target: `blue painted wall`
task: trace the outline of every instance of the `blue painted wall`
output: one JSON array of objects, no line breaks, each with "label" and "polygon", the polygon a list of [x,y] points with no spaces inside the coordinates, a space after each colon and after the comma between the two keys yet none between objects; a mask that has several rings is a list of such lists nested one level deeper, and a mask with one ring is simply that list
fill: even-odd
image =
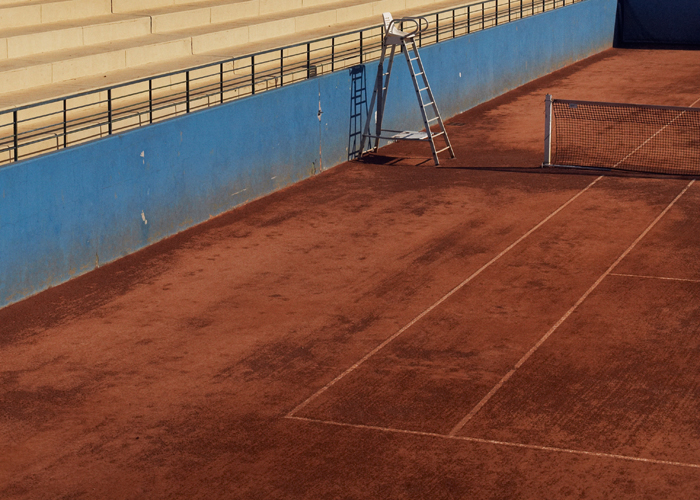
[{"label": "blue painted wall", "polygon": [[[318,78],[2,168],[0,172],[0,307],[72,278],[240,205],[352,158],[357,147],[376,72],[377,62]],[[420,50],[443,116],[452,116],[540,76],[612,46],[617,0],[589,0]],[[393,76],[385,126],[399,128],[422,128],[415,95],[404,64],[399,64]]]}]

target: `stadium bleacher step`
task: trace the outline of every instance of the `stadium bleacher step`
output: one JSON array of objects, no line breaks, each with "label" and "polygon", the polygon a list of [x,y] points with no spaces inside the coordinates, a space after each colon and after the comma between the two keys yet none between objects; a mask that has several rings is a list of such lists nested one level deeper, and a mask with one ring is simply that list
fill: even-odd
[{"label": "stadium bleacher step", "polygon": [[238,20],[250,19],[267,13],[260,14],[259,0],[207,0],[194,3],[172,5],[155,9],[140,9],[128,12],[132,14],[149,16],[152,20],[152,33],[161,33],[181,30]]},{"label": "stadium bleacher step", "polygon": [[168,35],[149,35],[145,37],[132,38],[127,40],[74,48],[26,57],[0,61],[0,88],[5,92],[18,91],[84,77],[89,77],[113,71],[191,55],[191,38]]},{"label": "stadium bleacher step", "polygon": [[144,16],[122,15],[111,14],[106,16],[61,22],[0,31],[0,59],[9,59],[25,57],[38,54],[91,45],[146,36],[151,33],[151,23],[149,18]]},{"label": "stadium bleacher step", "polygon": [[[234,1],[206,0],[184,2],[145,0],[132,3],[132,13],[103,16],[82,17],[83,21],[57,22],[29,27],[23,34],[19,28],[0,31],[0,56],[3,41],[8,58],[0,61],[0,109],[83,91],[229,58],[353,30],[377,24],[376,14],[389,6],[401,6],[395,11],[415,14],[463,4],[450,0],[440,2],[411,0],[304,0],[302,9],[276,12],[225,22],[206,23],[186,29],[143,34],[146,26],[153,18],[143,8],[159,4],[158,12],[187,12],[195,8],[209,9],[210,17],[214,9],[232,5],[240,7],[252,4],[249,0]],[[32,37],[58,40],[49,44],[51,52],[31,53]],[[259,9],[275,10],[301,2],[270,2],[254,0]],[[55,0],[51,2],[35,1],[24,4],[42,6],[51,3],[76,6],[80,0]],[[70,31],[82,24],[82,45],[74,46],[79,37]],[[132,30],[133,37],[120,33],[121,28]],[[4,7],[7,0],[0,0],[0,10]],[[226,19],[222,14],[216,20]],[[415,5],[408,10],[405,5]]]},{"label": "stadium bleacher step", "polygon": [[[344,15],[350,7],[330,8],[326,5],[295,11],[295,16],[289,16],[285,13],[257,17],[254,22],[249,22],[236,21],[201,27],[189,30],[192,36],[194,54],[199,54],[243,44],[260,42],[270,38],[270,34],[274,34],[274,38],[301,33],[311,33],[315,30],[336,26],[341,23],[369,17],[367,16],[358,17],[355,13]],[[354,0],[351,4],[361,7],[370,3],[362,0]]]},{"label": "stadium bleacher step", "polygon": [[11,29],[26,26],[32,26],[69,20],[75,20],[111,14],[111,0],[46,0],[44,1],[4,2],[0,4],[0,30]]},{"label": "stadium bleacher step", "polygon": [[[159,9],[178,6],[183,4],[190,5],[203,4],[208,2],[210,0],[127,0],[112,0],[112,8],[114,13],[124,13],[142,11],[153,9]],[[255,0],[257,4],[260,0]]]},{"label": "stadium bleacher step", "polygon": [[[265,15],[228,23],[207,24],[196,29],[183,30],[164,33],[153,33],[118,41],[71,47],[85,34],[75,33],[73,39],[67,35],[65,43],[70,46],[65,49],[17,57],[0,61],[0,89],[5,93],[28,89],[96,75],[119,70],[177,59],[226,47],[233,47],[306,31],[312,26],[337,25],[337,11],[326,6],[320,6],[292,11]],[[56,31],[27,34],[26,37],[53,37]],[[8,48],[15,37],[8,37],[5,41]],[[355,4],[372,3],[365,0],[355,0]],[[97,31],[101,32],[101,24],[96,24]],[[21,47],[28,47],[35,44],[25,43]]]},{"label": "stadium bleacher step", "polygon": [[[176,11],[178,7],[187,9],[199,6],[205,6],[212,1],[210,0],[112,0],[113,12],[117,13],[134,12],[142,12],[151,9],[163,9],[174,8]],[[311,7],[334,3],[338,0],[231,0],[225,3],[246,3],[251,5],[244,7],[255,9],[255,15],[263,15],[288,11],[300,9],[306,7]]]}]

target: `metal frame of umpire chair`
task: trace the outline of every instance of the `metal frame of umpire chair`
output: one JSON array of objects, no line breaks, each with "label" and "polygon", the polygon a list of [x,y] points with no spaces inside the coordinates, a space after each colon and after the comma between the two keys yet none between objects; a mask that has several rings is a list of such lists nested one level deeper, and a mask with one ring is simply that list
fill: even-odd
[{"label": "metal frame of umpire chair", "polygon": [[[383,13],[385,35],[383,40],[381,56],[378,67],[376,82],[361,141],[360,158],[364,152],[366,141],[369,141],[367,149],[377,151],[380,139],[392,141],[402,140],[423,141],[430,144],[435,165],[439,165],[438,154],[449,150],[451,159],[455,156],[426,75],[425,70],[416,46],[415,36],[428,26],[428,21],[422,17],[410,17],[394,20],[390,13]],[[424,131],[405,131],[382,129],[382,124],[390,79],[397,47],[405,56],[418,101],[424,125]],[[374,135],[370,133],[370,122],[376,103],[376,130]],[[438,150],[435,143],[435,138],[443,137],[445,147]],[[406,32],[402,31],[405,23],[412,24],[414,28]],[[390,49],[387,71],[384,72],[385,59]],[[440,129],[435,133],[431,129],[437,123]],[[396,25],[401,25],[401,30]],[[371,145],[374,138],[374,146]]]}]

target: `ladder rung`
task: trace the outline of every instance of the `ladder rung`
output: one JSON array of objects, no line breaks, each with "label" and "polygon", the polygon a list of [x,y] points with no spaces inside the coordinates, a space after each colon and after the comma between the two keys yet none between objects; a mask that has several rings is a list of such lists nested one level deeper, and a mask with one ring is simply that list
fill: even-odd
[{"label": "ladder rung", "polygon": [[[423,102],[424,97],[422,93],[427,91],[427,99],[434,99],[415,41],[410,40],[410,45],[401,40],[401,53],[406,56],[410,72],[421,108],[421,112],[426,128],[425,132],[405,131],[382,129],[377,131],[376,135],[368,133],[361,133],[363,147],[366,140],[372,145],[372,139],[376,140],[373,150],[378,147],[380,139],[393,141],[402,140],[425,141],[430,142],[436,165],[439,164],[437,155],[449,150],[452,157],[455,157],[435,101]],[[380,66],[377,80],[374,86],[373,104],[378,97],[377,105],[378,109],[374,113],[379,125],[382,120],[379,107],[383,107],[383,100],[387,97],[388,89],[388,82],[392,71],[393,51],[388,66]],[[447,146],[437,151],[434,139],[442,135]],[[353,79],[353,90],[355,99],[361,99],[363,89],[357,90]],[[433,134],[430,125],[437,123],[442,127],[441,131]],[[351,120],[356,120],[358,116],[356,102],[355,107],[351,109]],[[430,114],[425,110],[428,106],[433,106]],[[351,134],[351,137],[359,137],[359,132]],[[385,61],[383,48],[381,64]],[[412,62],[418,61],[417,68]],[[426,87],[420,88],[421,82]],[[429,114],[435,115],[429,119]],[[417,79],[422,75],[422,80]],[[370,128],[368,123],[366,129]]]}]

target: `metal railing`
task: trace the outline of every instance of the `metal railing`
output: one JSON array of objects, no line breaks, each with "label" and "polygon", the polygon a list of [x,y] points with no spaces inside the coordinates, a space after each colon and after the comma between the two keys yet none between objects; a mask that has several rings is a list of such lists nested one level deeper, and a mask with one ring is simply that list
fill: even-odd
[{"label": "metal railing", "polygon": [[[0,165],[35,156],[223,103],[378,59],[384,34],[383,25],[368,28],[199,66],[60,98],[18,107],[0,112]],[[418,34],[418,46],[423,47],[586,0],[487,0],[425,15],[431,26]]]}]

